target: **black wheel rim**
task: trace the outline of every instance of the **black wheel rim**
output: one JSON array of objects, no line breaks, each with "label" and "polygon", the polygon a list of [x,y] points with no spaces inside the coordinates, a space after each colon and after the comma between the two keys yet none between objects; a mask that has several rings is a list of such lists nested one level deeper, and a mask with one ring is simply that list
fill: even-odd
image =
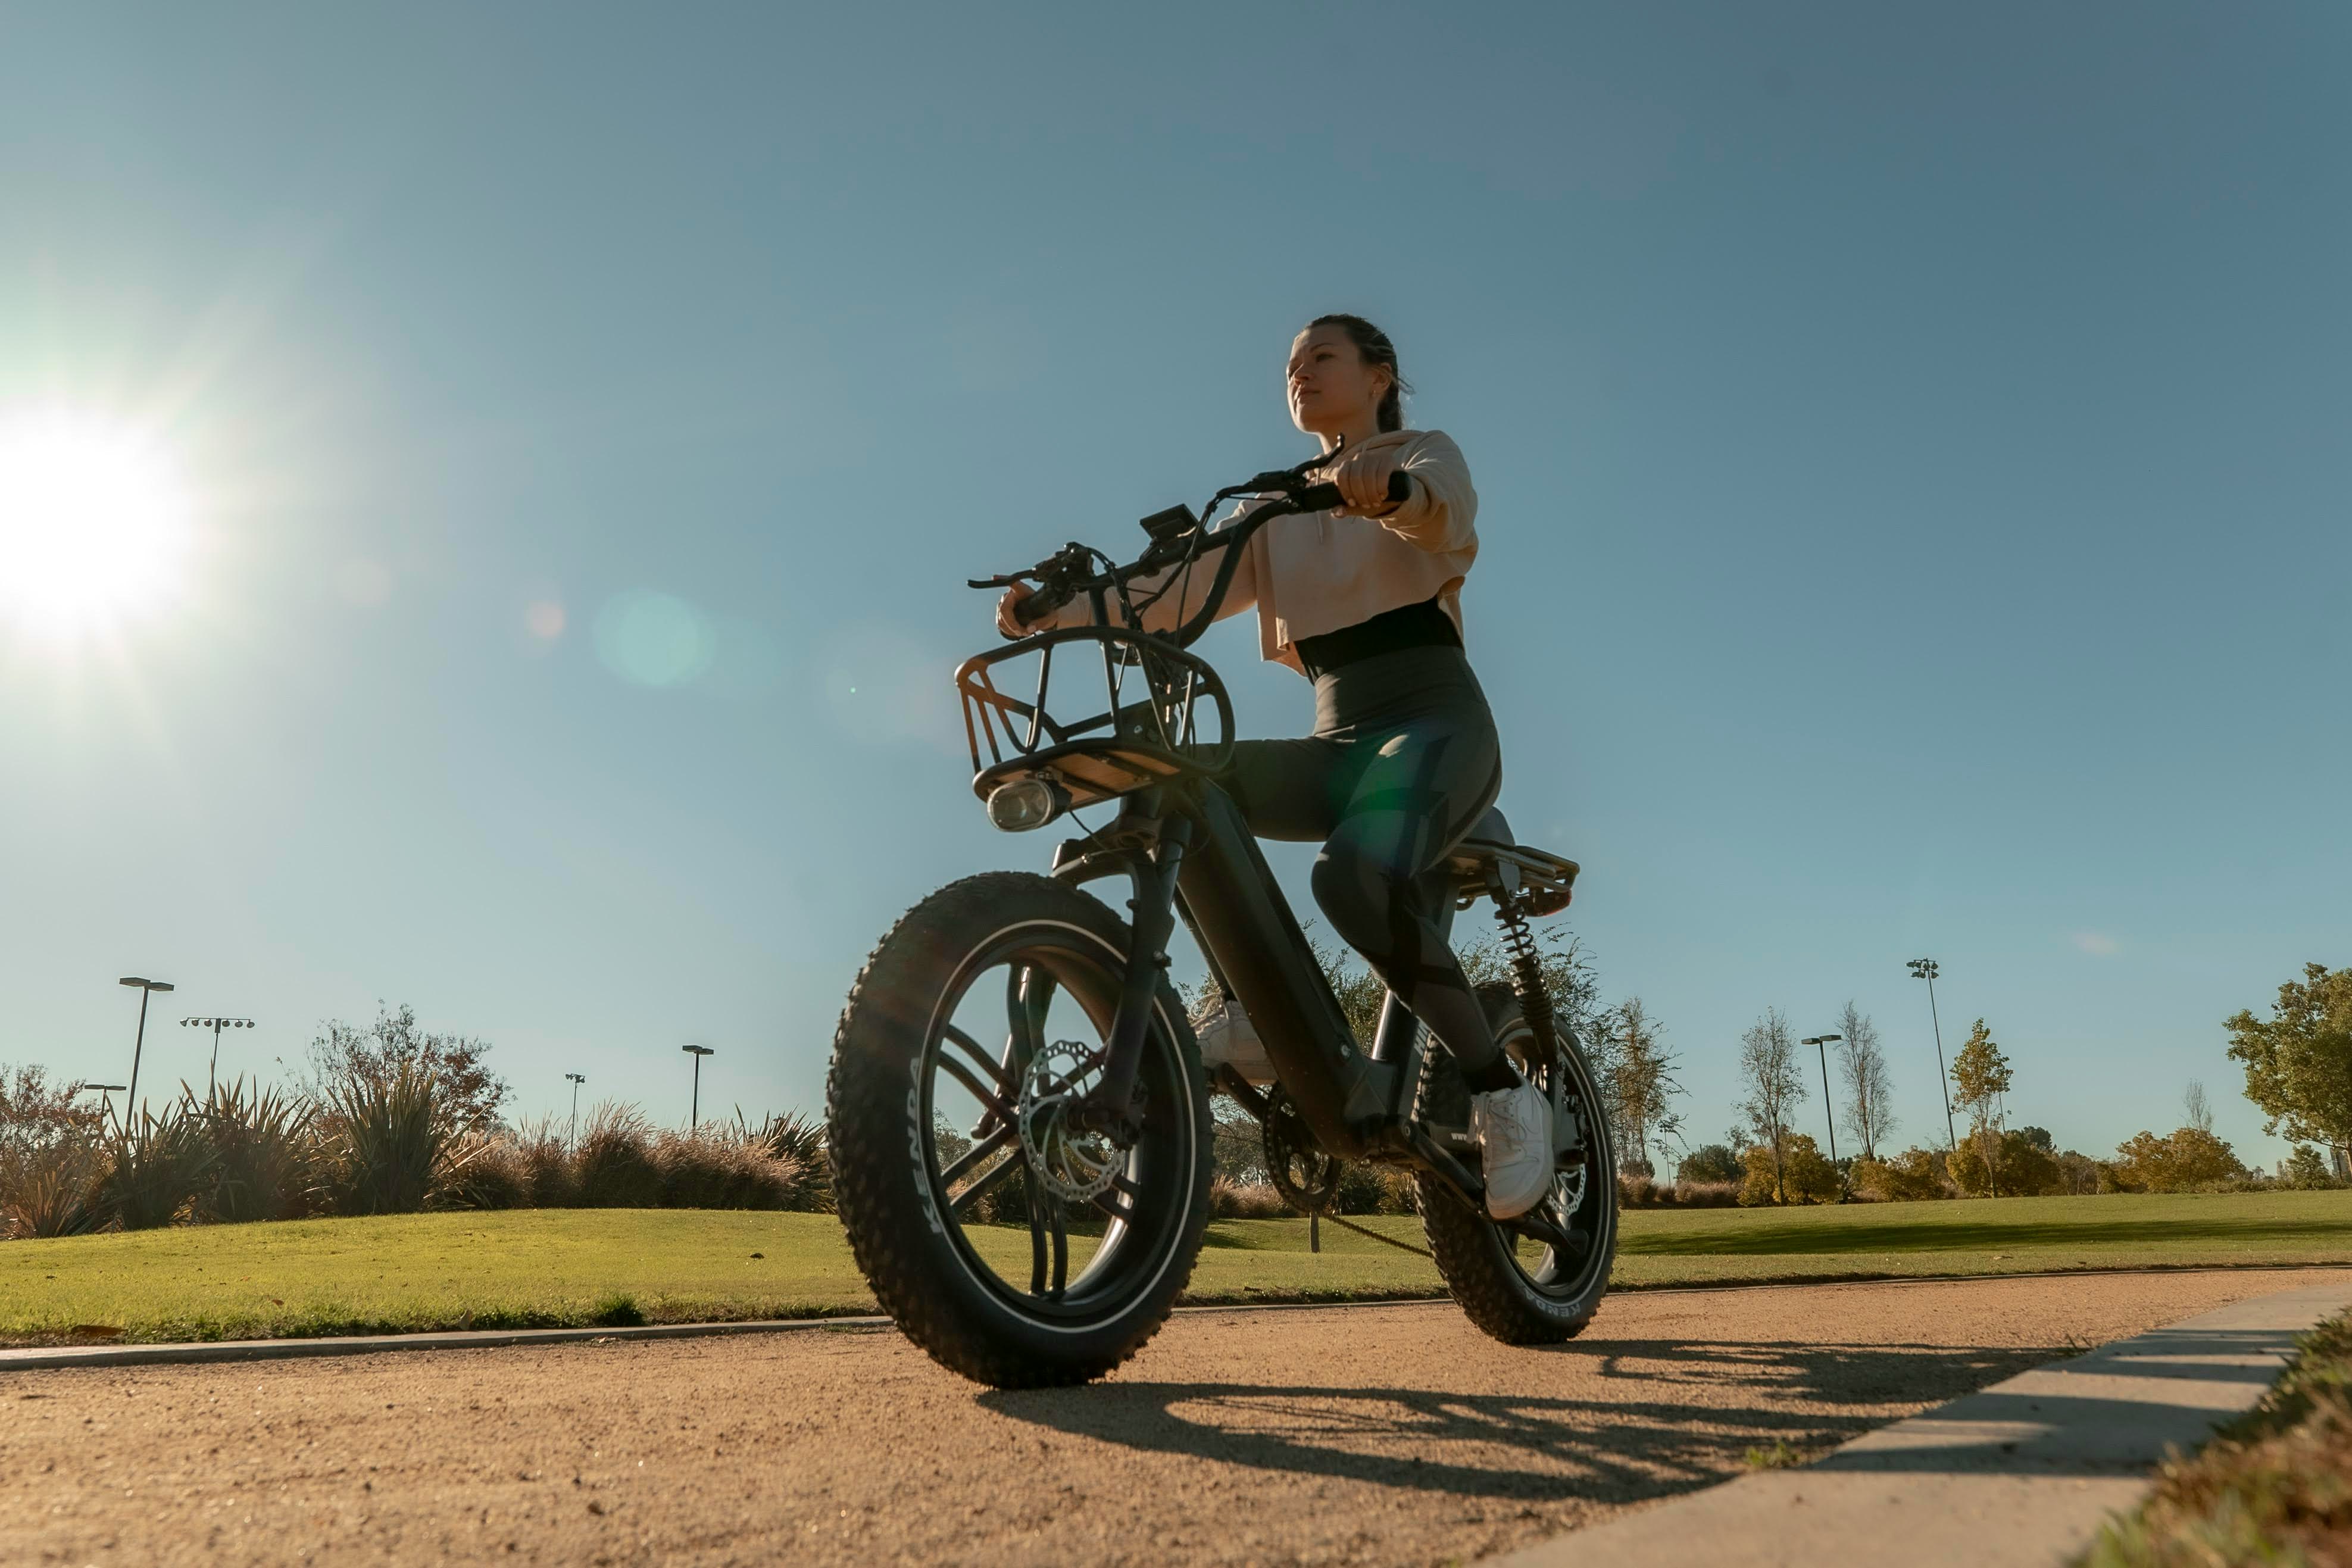
[{"label": "black wheel rim", "polygon": [[1139,1077],[1142,1131],[1104,1192],[1087,1201],[1055,1200],[1038,1177],[1017,1126],[1021,1092],[1041,1060],[1079,1061],[1080,1071],[1046,1071],[1035,1082],[1082,1091],[1097,1081],[1116,1010],[1123,958],[1092,933],[1074,925],[1040,920],[1008,926],[985,939],[959,964],[933,1015],[916,1076],[922,1128],[921,1152],[931,1207],[959,1261],[977,1284],[1008,1309],[1045,1328],[1078,1329],[1115,1318],[1149,1295],[1176,1259],[1195,1173],[1202,1157],[1192,1112],[1199,1094],[1162,1018],[1149,1031]]},{"label": "black wheel rim", "polygon": [[[1559,1247],[1540,1237],[1498,1226],[1499,1238],[1513,1266],[1531,1290],[1549,1299],[1570,1302],[1588,1294],[1608,1265],[1616,1212],[1612,1151],[1594,1084],[1579,1053],[1564,1049],[1551,1070],[1567,1074],[1563,1110],[1580,1121],[1587,1157],[1583,1166],[1559,1173],[1535,1215],[1571,1241],[1565,1259]],[[1532,1034],[1505,1042],[1521,1049],[1533,1047]],[[1533,1075],[1549,1089],[1548,1070]]]}]

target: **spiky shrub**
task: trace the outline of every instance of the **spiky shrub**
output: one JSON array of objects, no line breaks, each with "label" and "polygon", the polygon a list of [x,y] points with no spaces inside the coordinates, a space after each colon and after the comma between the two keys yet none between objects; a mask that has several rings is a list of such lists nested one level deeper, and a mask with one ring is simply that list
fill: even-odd
[{"label": "spiky shrub", "polygon": [[184,1093],[159,1115],[141,1110],[134,1121],[117,1129],[109,1152],[109,1166],[100,1184],[100,1201],[125,1230],[160,1227],[194,1215],[201,1198],[210,1191],[216,1156],[201,1114],[193,1099]]},{"label": "spiky shrub", "polygon": [[312,1212],[317,1200],[319,1153],[310,1103],[255,1085],[249,1091],[241,1077],[230,1085],[215,1087],[196,1111],[214,1156],[209,1184],[199,1206],[203,1217],[228,1224],[297,1218]]},{"label": "spiky shrub", "polygon": [[[823,1117],[797,1111],[769,1115],[751,1138],[772,1156],[789,1163],[797,1174],[793,1190],[784,1206],[796,1212],[834,1213],[835,1204],[825,1125]],[[738,1111],[739,1128],[743,1123]]]},{"label": "spiky shrub", "polygon": [[755,1135],[712,1126],[684,1134],[665,1132],[654,1142],[653,1159],[663,1178],[663,1206],[773,1210],[786,1207],[798,1185],[799,1172],[789,1158],[776,1153]]},{"label": "spiky shrub", "polygon": [[328,1170],[326,1187],[334,1209],[348,1215],[420,1212],[443,1194],[461,1169],[459,1142],[434,1078],[411,1061],[385,1069],[355,1068],[325,1083],[319,1115]]},{"label": "spiky shrub", "polygon": [[44,1238],[84,1234],[105,1227],[112,1220],[101,1187],[109,1167],[105,1147],[93,1138],[49,1144],[37,1156],[12,1172],[7,1193],[0,1198],[0,1238]]},{"label": "spiky shrub", "polygon": [[1343,1165],[1330,1211],[1343,1215],[1399,1215],[1416,1213],[1416,1189],[1408,1173],[1394,1167],[1351,1162]]},{"label": "spiky shrub", "polygon": [[108,1223],[98,1188],[108,1166],[106,1129],[100,1106],[81,1100],[81,1085],[75,1080],[51,1086],[43,1068],[0,1068],[0,1238],[81,1234]]},{"label": "spiky shrub", "polygon": [[634,1106],[606,1100],[593,1108],[571,1160],[580,1204],[584,1206],[648,1208],[660,1205],[664,1185],[662,1173],[653,1159],[654,1131],[643,1113]]}]

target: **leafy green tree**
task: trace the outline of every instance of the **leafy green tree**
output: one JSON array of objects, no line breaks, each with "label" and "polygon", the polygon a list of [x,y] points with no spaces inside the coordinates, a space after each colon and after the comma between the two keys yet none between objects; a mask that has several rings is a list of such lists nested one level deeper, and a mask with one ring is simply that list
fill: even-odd
[{"label": "leafy green tree", "polygon": [[1986,1160],[1983,1144],[1974,1136],[1948,1155],[1949,1173],[1963,1191],[1974,1195],[1994,1195],[1995,1186],[2011,1195],[2036,1195],[2062,1189],[2064,1180],[2059,1163],[2047,1149],[2037,1144],[2025,1131],[2011,1131],[2000,1134],[1991,1146],[1991,1161]]},{"label": "leafy green tree", "polygon": [[1857,1190],[1882,1201],[1907,1202],[1946,1198],[1951,1195],[1946,1181],[1946,1160],[1941,1151],[1932,1152],[1915,1147],[1889,1159],[1857,1162],[1853,1182]]},{"label": "leafy green tree", "polygon": [[1825,1203],[1834,1201],[1841,1192],[1838,1173],[1811,1135],[1789,1132],[1777,1157],[1769,1145],[1759,1142],[1742,1154],[1744,1179],[1738,1201],[1742,1205],[1754,1206],[1780,1203]]},{"label": "leafy green tree", "polygon": [[2281,1133],[2292,1142],[2322,1143],[2336,1152],[2339,1164],[2352,1146],[2352,968],[2330,971],[2319,963],[2307,963],[2303,982],[2282,984],[2269,1020],[2257,1019],[2251,1011],[2242,1011],[2225,1022],[2231,1037],[2229,1055],[2244,1068],[2246,1097],[2266,1115],[2265,1132]]},{"label": "leafy green tree", "polygon": [[2298,1189],[2332,1189],[2342,1185],[2329,1168],[2327,1161],[2317,1149],[2308,1144],[2298,1144],[2281,1166],[2280,1177],[2288,1186]]},{"label": "leafy green tree", "polygon": [[2247,1173],[2230,1144],[2205,1130],[2188,1125],[2163,1138],[2145,1130],[2119,1146],[2115,1171],[2116,1184],[2126,1191],[2168,1193],[2190,1190],[2203,1184]]},{"label": "leafy green tree", "polygon": [[308,1049],[310,1071],[302,1086],[309,1099],[324,1106],[353,1086],[391,1083],[407,1067],[430,1086],[432,1095],[456,1128],[467,1131],[495,1126],[501,1109],[513,1093],[509,1084],[487,1068],[489,1041],[421,1029],[409,1004],[391,1011],[381,1003],[374,1025],[364,1029],[345,1022],[331,1020]]},{"label": "leafy green tree", "polygon": [[2011,1064],[1990,1036],[1985,1021],[1979,1017],[1950,1066],[1954,1105],[1969,1114],[1977,1159],[1987,1168],[1985,1194],[1998,1195],[2001,1187],[1998,1164],[2004,1098],[2014,1081]]},{"label": "leafy green tree", "polygon": [[1739,1158],[1727,1143],[1709,1143],[1693,1150],[1677,1166],[1675,1176],[1678,1183],[1717,1184],[1739,1181],[1744,1173]]},{"label": "leafy green tree", "polygon": [[1784,1016],[1774,1008],[1769,1011],[1742,1035],[1738,1059],[1741,1080],[1748,1092],[1738,1107],[1755,1145],[1769,1151],[1773,1176],[1774,1202],[1787,1203],[1788,1192],[1785,1166],[1791,1113],[1807,1097],[1793,1037]]}]

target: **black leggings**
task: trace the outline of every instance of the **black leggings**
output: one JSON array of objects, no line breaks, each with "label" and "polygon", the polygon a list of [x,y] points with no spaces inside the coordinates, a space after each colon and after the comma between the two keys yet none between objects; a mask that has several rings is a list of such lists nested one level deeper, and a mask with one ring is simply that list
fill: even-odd
[{"label": "black leggings", "polygon": [[1454,1056],[1475,1088],[1507,1088],[1517,1077],[1503,1061],[1477,999],[1433,918],[1440,891],[1426,879],[1494,802],[1500,789],[1500,747],[1486,698],[1460,649],[1421,646],[1364,658],[1316,679],[1317,722],[1310,739],[1239,742],[1224,783],[1256,836],[1279,840],[1324,842],[1310,878],[1315,899],[1331,925]]}]

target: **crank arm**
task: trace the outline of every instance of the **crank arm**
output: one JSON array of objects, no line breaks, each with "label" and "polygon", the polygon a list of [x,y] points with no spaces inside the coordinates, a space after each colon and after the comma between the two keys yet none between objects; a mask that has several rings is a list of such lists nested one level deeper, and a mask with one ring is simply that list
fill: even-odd
[{"label": "crank arm", "polygon": [[1430,1172],[1438,1177],[1445,1191],[1475,1213],[1485,1213],[1485,1191],[1483,1180],[1448,1152],[1421,1126],[1410,1126],[1408,1135],[1412,1151]]}]

